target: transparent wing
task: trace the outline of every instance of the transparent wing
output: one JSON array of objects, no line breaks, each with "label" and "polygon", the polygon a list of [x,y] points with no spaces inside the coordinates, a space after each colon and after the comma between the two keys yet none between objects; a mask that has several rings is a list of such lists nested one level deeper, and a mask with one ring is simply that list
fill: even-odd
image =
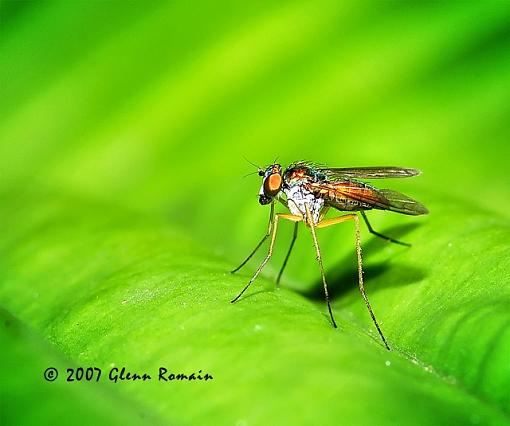
[{"label": "transparent wing", "polygon": [[424,205],[417,201],[411,198],[406,195],[393,190],[385,189],[379,189],[378,192],[385,197],[388,202],[387,209],[393,211],[404,214],[411,215],[420,215],[428,213],[428,209]]},{"label": "transparent wing", "polygon": [[420,174],[419,170],[411,168],[406,168],[390,166],[384,166],[382,167],[371,167],[349,168],[320,168],[319,170],[328,176],[331,180],[340,179],[347,179],[351,178],[368,179],[391,178],[402,178],[416,176]]},{"label": "transparent wing", "polygon": [[409,215],[420,215],[429,213],[427,209],[423,204],[403,194],[392,190],[375,188],[361,182],[347,181],[341,182],[319,183],[310,184],[309,189],[317,196],[324,198],[328,204],[341,210],[345,202],[350,200],[362,203],[359,209],[363,209],[363,204],[376,209],[387,210]]}]

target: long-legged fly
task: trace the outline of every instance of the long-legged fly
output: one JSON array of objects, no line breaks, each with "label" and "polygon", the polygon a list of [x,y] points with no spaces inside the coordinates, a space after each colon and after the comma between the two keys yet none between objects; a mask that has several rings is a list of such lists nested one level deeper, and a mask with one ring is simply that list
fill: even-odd
[{"label": "long-legged fly", "polygon": [[[280,164],[272,164],[264,169],[258,168],[258,173],[263,179],[259,194],[259,204],[264,205],[270,204],[270,214],[268,230],[262,239],[249,255],[232,273],[236,272],[246,264],[269,236],[270,242],[268,253],[252,277],[243,289],[231,302],[236,302],[256,279],[272,255],[279,219],[285,219],[295,223],[291,244],[277,278],[278,285],[296,240],[299,222],[304,222],[311,232],[322,278],[326,301],[332,325],[337,327],[330,304],[329,295],[316,230],[353,219],[355,226],[355,238],[358,269],[358,283],[361,294],[376,328],[385,346],[389,350],[388,344],[376,319],[365,291],[363,280],[362,255],[360,237],[359,213],[367,225],[369,232],[390,242],[403,245],[410,245],[379,233],[373,229],[364,211],[373,209],[386,210],[408,215],[420,215],[429,213],[426,207],[414,199],[393,190],[376,188],[357,179],[401,178],[419,175],[419,170],[409,168],[391,167],[339,168],[327,168],[308,162],[300,161],[291,164],[283,171]],[[353,212],[329,219],[324,219],[324,215],[330,207],[343,212]],[[275,201],[280,201],[291,213],[275,213]]]}]

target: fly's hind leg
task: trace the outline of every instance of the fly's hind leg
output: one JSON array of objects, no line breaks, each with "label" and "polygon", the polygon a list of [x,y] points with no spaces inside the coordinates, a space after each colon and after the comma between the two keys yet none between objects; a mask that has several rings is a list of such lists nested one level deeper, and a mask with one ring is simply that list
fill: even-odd
[{"label": "fly's hind leg", "polygon": [[364,220],[368,228],[369,232],[385,240],[393,243],[410,247],[412,245],[411,244],[397,240],[379,233],[374,230],[369,222],[367,217],[364,211],[362,210],[361,209],[360,213]]},{"label": "fly's hind leg", "polygon": [[[316,228],[323,228],[337,224],[349,220],[353,220],[355,224],[355,233],[356,249],[358,268],[358,279],[360,292],[371,317],[376,328],[386,348],[390,350],[389,346],[376,319],[375,315],[372,309],[364,287],[362,263],[362,254],[360,232],[359,217],[355,214],[349,214],[338,217],[321,221],[316,226]],[[315,233],[311,227],[314,240],[316,240]],[[323,281],[325,286],[325,280],[323,274]],[[321,273],[322,271],[322,264],[321,266]],[[328,308],[329,306],[329,299],[328,301]],[[317,249],[318,251],[318,246],[316,244]]]}]

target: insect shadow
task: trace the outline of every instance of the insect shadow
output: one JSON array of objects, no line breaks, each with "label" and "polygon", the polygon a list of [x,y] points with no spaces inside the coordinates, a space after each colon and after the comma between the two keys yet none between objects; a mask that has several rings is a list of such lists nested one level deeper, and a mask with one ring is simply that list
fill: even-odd
[{"label": "insect shadow", "polygon": [[[391,277],[383,283],[378,284],[378,289],[405,286],[420,282],[426,275],[424,271],[417,267],[405,264],[384,262],[379,262],[372,265],[369,261],[364,263],[363,272],[364,270],[365,286],[369,289],[372,287],[371,282],[376,278],[390,271],[392,272]],[[345,294],[354,287],[358,287],[358,275],[356,263],[355,253],[350,253],[340,261],[327,271],[328,285],[331,299],[338,298]],[[324,300],[324,294],[321,279],[317,279],[309,289],[301,291],[297,290],[306,297],[313,300]],[[398,225],[387,230],[384,233],[400,240],[402,236],[404,236],[421,225],[415,223],[411,224]],[[366,258],[368,253],[375,252],[380,248],[390,243],[374,236],[363,245],[363,252]]]}]

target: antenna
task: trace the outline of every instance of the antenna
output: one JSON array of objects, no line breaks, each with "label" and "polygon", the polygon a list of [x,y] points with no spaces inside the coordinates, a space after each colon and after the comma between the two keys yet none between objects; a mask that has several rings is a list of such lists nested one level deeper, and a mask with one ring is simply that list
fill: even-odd
[{"label": "antenna", "polygon": [[259,175],[262,170],[263,172],[263,168],[262,168],[249,160],[244,156],[242,157],[250,164],[257,168],[257,172],[254,172],[247,175],[245,177],[255,173],[259,173]]}]

